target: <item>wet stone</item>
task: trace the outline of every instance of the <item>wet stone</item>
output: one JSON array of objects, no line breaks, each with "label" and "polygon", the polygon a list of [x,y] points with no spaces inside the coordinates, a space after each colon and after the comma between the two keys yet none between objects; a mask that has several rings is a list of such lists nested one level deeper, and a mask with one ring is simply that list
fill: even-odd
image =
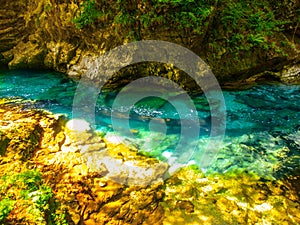
[{"label": "wet stone", "polygon": [[192,202],[185,200],[181,201],[179,201],[176,203],[176,207],[180,208],[182,210],[186,211],[188,213],[193,213],[194,211],[194,204],[193,206]]}]

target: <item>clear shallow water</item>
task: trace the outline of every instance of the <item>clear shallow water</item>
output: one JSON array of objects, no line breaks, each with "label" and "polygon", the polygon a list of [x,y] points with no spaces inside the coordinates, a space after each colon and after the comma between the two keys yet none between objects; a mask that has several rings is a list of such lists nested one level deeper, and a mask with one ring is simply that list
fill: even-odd
[{"label": "clear shallow water", "polygon": [[[224,172],[235,169],[241,169],[254,172],[265,178],[274,178],[294,173],[299,173],[300,163],[300,86],[272,85],[259,85],[248,90],[240,91],[223,91],[226,104],[226,131],[222,146],[218,151],[212,163],[207,169],[214,172]],[[180,143],[181,119],[189,120],[189,115],[180,119],[178,113],[174,107],[165,100],[154,97],[147,98],[136,103],[134,107],[130,109],[130,120],[122,113],[122,109],[114,109],[115,114],[118,118],[120,129],[117,135],[122,137],[121,140],[132,145],[138,145],[142,152],[165,160],[170,163],[188,153],[190,162],[199,163],[204,156],[205,147],[209,140],[210,128],[210,109],[204,94],[193,98],[201,124],[199,138],[196,142],[185,134],[184,141]],[[45,109],[55,113],[64,113],[71,119],[73,99],[77,86],[77,82],[67,78],[62,74],[50,71],[13,71],[1,70],[0,75],[0,98],[18,98],[35,100],[35,103],[29,103],[28,107]],[[116,136],[113,132],[111,119],[112,107],[116,93],[110,92],[99,95],[95,110],[96,114],[96,129],[111,138]],[[123,132],[121,127],[129,121],[130,131]],[[178,104],[185,108],[184,101]]]}]

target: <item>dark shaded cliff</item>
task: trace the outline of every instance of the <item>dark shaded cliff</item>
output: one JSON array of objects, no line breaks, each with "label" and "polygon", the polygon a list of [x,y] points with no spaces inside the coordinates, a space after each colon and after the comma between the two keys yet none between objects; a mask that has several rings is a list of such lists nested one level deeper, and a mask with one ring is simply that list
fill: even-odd
[{"label": "dark shaded cliff", "polygon": [[[73,19],[79,17],[83,13],[82,1],[70,0],[19,0],[15,1],[1,0],[0,21],[0,63],[12,69],[25,68],[48,68],[67,73],[71,76],[83,76],[85,65],[81,63],[85,56],[97,56],[111,49],[136,39],[141,40],[163,40],[179,44],[190,49],[208,63],[221,84],[240,82],[250,83],[261,80],[275,80],[293,83],[300,81],[300,60],[299,56],[300,32],[299,0],[273,1],[264,1],[262,5],[257,5],[254,11],[250,13],[251,18],[245,17],[239,6],[244,4],[238,1],[228,1],[224,2],[210,1],[209,10],[209,15],[203,19],[203,30],[198,31],[190,27],[179,27],[180,23],[169,16],[171,12],[178,10],[179,6],[175,7],[170,4],[153,11],[164,18],[164,22],[150,21],[149,25],[141,25],[141,18],[152,10],[151,3],[135,0],[126,3],[125,10],[135,16],[132,23],[117,23],[113,13],[118,12],[114,2],[106,1],[96,1],[96,7],[104,13],[93,21],[78,29]],[[159,71],[167,74],[170,69],[152,64],[147,66],[137,67],[123,70],[118,76],[130,76],[137,72],[144,74]],[[242,12],[239,17],[229,17],[237,12]],[[253,22],[247,24],[243,24],[245,20]],[[259,32],[252,34],[249,29]],[[252,4],[258,4],[263,1],[256,1]],[[270,9],[273,15],[267,14]],[[179,72],[171,70],[175,74]],[[240,29],[243,25],[246,28]]]}]

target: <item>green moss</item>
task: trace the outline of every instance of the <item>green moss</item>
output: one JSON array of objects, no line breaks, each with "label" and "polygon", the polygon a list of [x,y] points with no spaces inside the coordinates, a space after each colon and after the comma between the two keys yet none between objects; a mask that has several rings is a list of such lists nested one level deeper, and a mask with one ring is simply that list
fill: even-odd
[{"label": "green moss", "polygon": [[9,214],[13,209],[13,207],[15,203],[15,201],[8,198],[5,198],[0,201],[0,222],[2,222]]},{"label": "green moss", "polygon": [[25,210],[21,210],[22,214],[18,214],[18,216],[26,220],[27,222],[37,224],[66,224],[65,218],[64,214],[58,214],[55,212],[59,209],[59,204],[54,201],[52,191],[50,187],[43,183],[42,175],[39,171],[35,170],[27,170],[20,173],[14,174],[7,174],[1,177],[0,178],[0,222],[5,220],[8,216],[13,210],[16,204],[19,209],[21,208]]}]

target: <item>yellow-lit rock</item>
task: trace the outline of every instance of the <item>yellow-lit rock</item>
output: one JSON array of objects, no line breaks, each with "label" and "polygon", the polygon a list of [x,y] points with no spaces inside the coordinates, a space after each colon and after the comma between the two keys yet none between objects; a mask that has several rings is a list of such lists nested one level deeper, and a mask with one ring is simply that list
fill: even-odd
[{"label": "yellow-lit rock", "polygon": [[[206,224],[204,225],[226,224],[299,224],[299,194],[296,201],[295,190],[291,188],[288,183],[282,180],[274,181],[261,181],[258,176],[240,171],[236,171],[226,174],[215,174],[204,176],[200,171],[193,168],[184,168],[172,176],[166,183],[165,197],[163,204],[165,211],[164,225],[183,224]],[[194,206],[194,212],[187,214],[186,210],[177,203],[189,200]],[[279,191],[278,186],[286,188],[286,195]]]},{"label": "yellow-lit rock", "polygon": [[[139,224],[143,222],[147,224],[162,224],[163,212],[162,208],[159,204],[163,197],[163,184],[161,177],[167,168],[163,163],[161,168],[155,166],[160,165],[157,160],[138,155],[136,151],[120,145],[107,144],[95,133],[87,128],[78,132],[65,127],[66,121],[62,116],[54,116],[46,112],[30,110],[22,110],[22,104],[17,105],[13,102],[1,100],[0,109],[0,144],[1,148],[0,163],[0,177],[8,173],[16,173],[28,169],[36,168],[43,173],[43,181],[52,188],[54,199],[61,204],[69,224],[121,224]],[[146,186],[127,186],[108,179],[99,171],[90,169],[85,154],[95,151],[103,151],[105,148],[108,157],[119,160],[123,163],[127,161],[137,165],[149,172],[151,182]],[[35,221],[31,214],[25,214],[26,208],[17,206],[9,215],[8,220],[9,224],[17,224],[20,220]],[[122,172],[118,167],[115,172]],[[131,176],[139,175],[135,173],[132,172]],[[151,167],[159,169],[151,171]],[[69,149],[76,148],[75,152]],[[145,171],[144,176],[149,175]],[[63,147],[67,150],[62,151]]]}]

